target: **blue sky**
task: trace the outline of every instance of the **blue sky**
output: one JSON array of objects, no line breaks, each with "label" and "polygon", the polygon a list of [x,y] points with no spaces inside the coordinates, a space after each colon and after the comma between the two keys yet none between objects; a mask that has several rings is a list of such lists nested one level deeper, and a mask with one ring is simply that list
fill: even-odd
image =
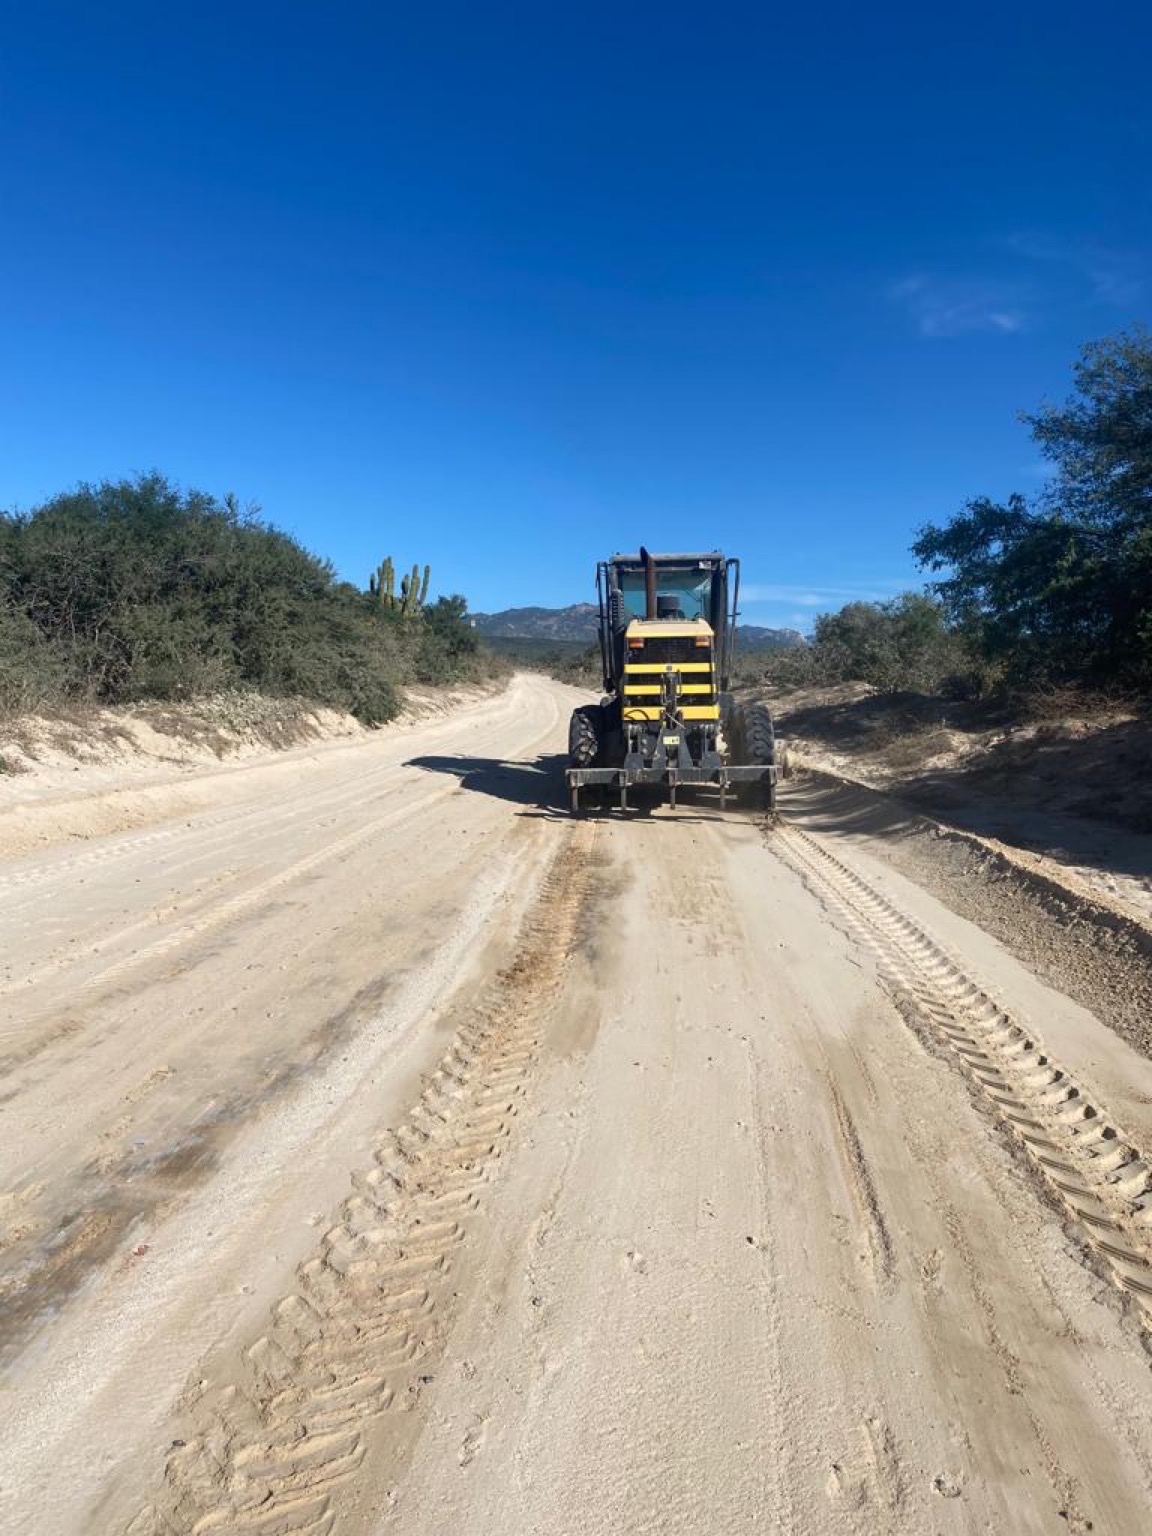
[{"label": "blue sky", "polygon": [[1079,343],[1148,318],[1152,302],[1152,12],[1144,5],[881,6],[420,4],[53,5],[5,6],[0,24],[0,505],[27,507],[73,483],[157,467],[184,483],[250,500],[361,583],[382,554],[433,562],[435,589],[466,591],[476,609],[587,598],[595,559],[617,547],[723,547],[743,557],[749,621],[798,625],[854,596],[884,596],[917,580],[907,544],[920,523],[949,516],[969,494],[1034,490],[1043,470],[1015,411],[1064,392]]}]

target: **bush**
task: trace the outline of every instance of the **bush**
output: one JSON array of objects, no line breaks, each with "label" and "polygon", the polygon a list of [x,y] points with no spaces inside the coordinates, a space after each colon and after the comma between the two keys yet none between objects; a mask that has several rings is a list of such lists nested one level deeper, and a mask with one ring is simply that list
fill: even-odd
[{"label": "bush", "polygon": [[0,713],[26,713],[50,706],[67,692],[67,669],[63,655],[24,614],[0,597]]},{"label": "bush", "polygon": [[415,658],[415,676],[423,683],[439,683],[476,675],[481,649],[479,639],[468,621],[466,599],[458,594],[441,597],[423,612],[423,622],[417,630],[418,642]]},{"label": "bush", "polygon": [[942,605],[922,594],[910,592],[884,603],[853,602],[836,613],[817,618],[813,646],[818,663],[836,679],[859,679],[884,692],[907,690],[934,692],[964,664],[962,642],[946,627]]},{"label": "bush", "polygon": [[0,515],[0,708],[23,710],[53,699],[80,698],[102,703],[189,698],[238,687],[305,699],[350,711],[369,724],[395,716],[406,680],[448,681],[483,665],[462,598],[447,598],[402,623],[368,594],[337,580],[330,564],[235,505],[195,491],[182,492],[158,474],[133,480],[78,487],[26,515]]},{"label": "bush", "polygon": [[863,681],[881,692],[919,691],[964,696],[980,688],[981,680],[966,639],[948,624],[943,604],[921,593],[909,592],[883,603],[853,602],[834,613],[818,616],[811,644],[757,658],[762,678],[778,689],[828,685],[850,681]]}]

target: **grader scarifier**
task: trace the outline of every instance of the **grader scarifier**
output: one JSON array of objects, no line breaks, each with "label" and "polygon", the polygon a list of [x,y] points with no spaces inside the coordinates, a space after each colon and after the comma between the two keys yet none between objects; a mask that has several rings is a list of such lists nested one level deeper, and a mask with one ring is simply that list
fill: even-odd
[{"label": "grader scarifier", "polygon": [[605,697],[575,710],[570,722],[568,779],[573,813],[580,810],[585,790],[599,790],[627,810],[632,786],[660,786],[673,807],[681,786],[715,786],[722,809],[734,788],[773,808],[777,781],[776,742],[771,714],[763,704],[741,705],[729,692],[739,589],[739,562],[718,552],[695,554],[652,554],[643,548],[635,555],[617,554],[598,564],[599,633]]}]

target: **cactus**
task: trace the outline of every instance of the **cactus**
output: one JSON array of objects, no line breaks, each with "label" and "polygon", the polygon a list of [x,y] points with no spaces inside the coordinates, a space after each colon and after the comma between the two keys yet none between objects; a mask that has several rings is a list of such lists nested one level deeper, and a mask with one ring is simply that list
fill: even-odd
[{"label": "cactus", "polygon": [[375,572],[371,573],[369,580],[369,593],[376,598],[381,607],[395,607],[394,584],[394,566],[391,557],[386,557]]},{"label": "cactus", "polygon": [[401,579],[399,595],[395,589],[395,567],[391,557],[386,557],[369,579],[369,592],[383,608],[399,613],[402,617],[409,618],[418,616],[426,606],[430,583],[430,565],[424,564],[422,578],[419,565],[415,564],[410,575],[404,575]]},{"label": "cactus", "polygon": [[430,577],[430,568],[426,564],[422,581],[419,564],[414,564],[411,574],[404,577],[401,586],[400,610],[403,617],[410,618],[417,617],[422,611],[426,602]]}]

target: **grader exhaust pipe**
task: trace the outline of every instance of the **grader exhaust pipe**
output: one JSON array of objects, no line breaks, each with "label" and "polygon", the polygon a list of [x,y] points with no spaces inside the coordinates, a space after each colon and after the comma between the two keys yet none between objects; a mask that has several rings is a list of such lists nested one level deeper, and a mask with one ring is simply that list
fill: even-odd
[{"label": "grader exhaust pipe", "polygon": [[658,614],[657,585],[656,565],[650,553],[645,547],[641,547],[640,554],[644,567],[646,603],[646,621],[656,620]]}]

